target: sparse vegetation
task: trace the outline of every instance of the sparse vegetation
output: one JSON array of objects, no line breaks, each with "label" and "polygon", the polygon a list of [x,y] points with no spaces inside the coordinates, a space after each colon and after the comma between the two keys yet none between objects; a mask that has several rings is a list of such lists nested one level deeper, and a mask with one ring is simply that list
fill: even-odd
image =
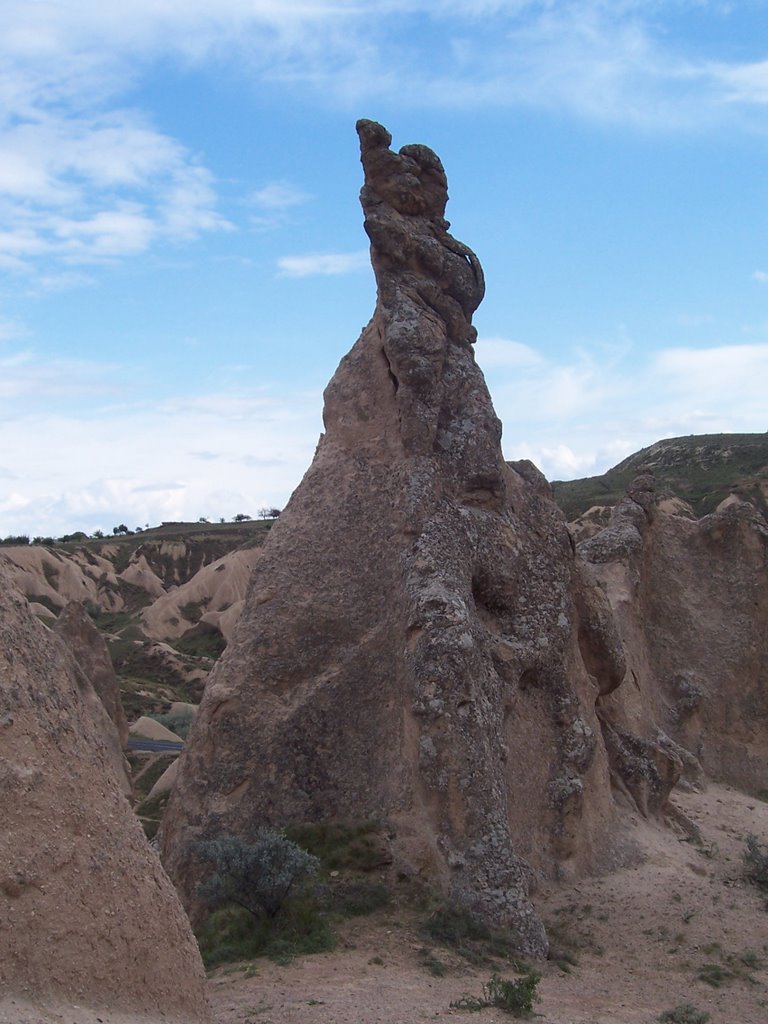
[{"label": "sparse vegetation", "polygon": [[187,656],[197,658],[207,658],[214,662],[220,657],[226,647],[226,641],[219,629],[212,625],[200,622],[196,626],[189,630],[181,637],[174,642],[175,648],[181,653]]},{"label": "sparse vegetation", "polygon": [[191,709],[182,711],[172,712],[165,714],[150,714],[149,716],[181,738],[186,739],[190,728],[194,720],[194,713]]},{"label": "sparse vegetation", "polygon": [[709,1013],[699,1010],[690,1003],[681,1004],[670,1010],[668,1010],[659,1015],[658,1020],[662,1024],[708,1024],[711,1018]]},{"label": "sparse vegetation", "polygon": [[334,912],[344,916],[363,916],[371,913],[389,904],[391,896],[389,889],[382,883],[354,879],[350,881],[342,881],[333,885],[331,892],[331,906]]},{"label": "sparse vegetation", "polygon": [[483,989],[483,997],[466,996],[449,1004],[451,1008],[477,1011],[490,1007],[495,1007],[518,1017],[528,1016],[532,1013],[534,1003],[538,1000],[537,989],[541,976],[534,971],[519,979],[507,980],[494,973]]},{"label": "sparse vegetation", "polygon": [[255,919],[249,911],[234,905],[214,911],[197,931],[197,938],[205,966],[210,969],[222,963],[253,959],[260,956],[268,956],[282,963],[287,963],[296,956],[330,951],[335,948],[336,941],[328,921],[314,900],[293,900],[284,907],[279,916],[272,921]]},{"label": "sparse vegetation", "polygon": [[710,963],[702,966],[699,970],[697,975],[698,979],[715,988],[720,988],[726,983],[732,981],[736,976],[734,972],[720,964],[714,964]]},{"label": "sparse vegetation", "polygon": [[142,801],[178,755],[174,753],[164,754],[155,754],[143,755],[132,752],[130,756],[133,773],[133,782],[135,794],[140,806]]},{"label": "sparse vegetation", "polygon": [[388,860],[380,836],[380,826],[375,820],[357,823],[326,822],[289,825],[285,831],[285,836],[315,856],[326,871],[341,870],[367,872],[382,866]]},{"label": "sparse vegetation", "polygon": [[420,962],[433,977],[444,977],[448,972],[448,966],[442,961],[434,955],[432,950],[426,947],[422,947],[419,951]]},{"label": "sparse vegetation", "polygon": [[713,434],[675,438],[661,441],[627,458],[601,476],[569,481],[553,481],[553,496],[569,519],[576,518],[593,505],[613,505],[622,498],[633,478],[644,465],[652,464],[659,494],[676,494],[691,505],[698,516],[707,515],[734,490],[765,513],[765,499],[760,483],[764,486],[768,461],[768,437],[764,434]]},{"label": "sparse vegetation", "polygon": [[760,843],[755,835],[749,834],[746,838],[746,849],[743,855],[748,877],[754,884],[764,889],[768,889],[768,847]]},{"label": "sparse vegetation", "polygon": [[293,889],[298,888],[317,873],[320,861],[280,832],[272,829],[263,828],[257,831],[254,841],[247,843],[235,835],[200,841],[194,846],[198,857],[214,864],[214,871],[200,887],[198,893],[213,909],[234,904],[247,910],[256,918],[274,918],[279,912]]},{"label": "sparse vegetation", "polygon": [[205,964],[210,967],[225,961],[267,954],[279,960],[288,960],[298,954],[325,951],[334,947],[335,941],[327,916],[317,894],[309,887],[319,868],[318,860],[274,829],[260,829],[251,844],[232,836],[198,842],[195,847],[197,854],[214,865],[214,871],[197,891],[213,910],[197,934]]},{"label": "sparse vegetation", "polygon": [[516,958],[515,936],[508,932],[489,928],[463,908],[452,904],[442,904],[433,911],[425,923],[424,932],[432,940],[452,949],[469,962],[475,964],[492,964],[495,959],[502,959],[520,973],[531,973],[532,969],[527,963]]}]

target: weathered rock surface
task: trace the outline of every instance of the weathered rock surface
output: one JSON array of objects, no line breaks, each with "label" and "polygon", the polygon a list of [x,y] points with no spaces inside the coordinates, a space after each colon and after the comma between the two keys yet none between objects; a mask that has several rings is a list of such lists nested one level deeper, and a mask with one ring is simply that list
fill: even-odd
[{"label": "weathered rock surface", "polygon": [[102,703],[117,732],[121,747],[126,747],[128,738],[128,724],[122,704],[119,685],[104,638],[93,624],[81,602],[70,602],[61,613],[56,621],[54,630],[69,646]]},{"label": "weathered rock surface", "polygon": [[192,578],[168,593],[164,593],[141,613],[141,621],[145,634],[160,639],[181,637],[197,621],[219,630],[226,639],[230,637],[241,612],[250,574],[261,554],[261,547],[237,549],[199,569]]},{"label": "weathered rock surface", "polygon": [[131,735],[157,741],[178,743],[180,740],[179,736],[156,720],[146,716],[142,716],[130,726],[130,731]]},{"label": "weathered rock surface", "polygon": [[82,669],[64,642],[33,617],[25,600],[14,591],[5,565],[0,566],[0,853],[0,991],[4,995],[3,1012],[14,1012],[14,1022],[99,1018],[153,1021],[201,1022],[208,1020],[202,967],[191,931],[172,887],[119,788],[104,740],[102,723],[93,719],[93,706],[105,713]]},{"label": "weathered rock surface", "polygon": [[196,837],[232,833],[248,838],[261,825],[305,821],[378,819],[386,824],[397,871],[426,878],[476,915],[517,930],[522,948],[542,953],[547,940],[530,898],[538,877],[593,867],[606,850],[614,811],[595,701],[620,683],[625,665],[606,600],[579,576],[567,528],[542,475],[529,463],[505,465],[500,448],[501,428],[473,352],[472,315],[483,295],[483,275],[476,256],[448,233],[446,175],[434,152],[418,144],[391,152],[389,134],[379,124],[358,123],[365,179],[361,197],[379,291],[375,315],[326,388],[323,434],[313,464],[273,529],[254,571],[244,611],[227,650],[211,677],[184,754],[163,830],[165,863],[193,911],[199,870],[191,846]]},{"label": "weathered rock surface", "polygon": [[[624,499],[614,509],[608,527],[579,545],[578,552],[606,593],[625,651],[632,684],[601,701],[600,709],[614,763],[625,760],[624,780],[641,806],[667,795],[670,772],[682,773],[684,780],[696,784],[703,770],[711,777],[753,792],[764,789],[768,762],[768,524],[753,504],[739,500],[723,502],[717,511],[696,521],[684,501],[655,501],[653,478],[648,472],[635,479]],[[643,749],[620,740],[625,730],[634,733]],[[655,763],[655,772],[636,770],[643,759]]]},{"label": "weathered rock surface", "polygon": [[80,689],[83,699],[89,706],[90,717],[99,726],[110,761],[121,790],[130,799],[132,795],[130,767],[123,753],[128,741],[128,724],[121,701],[119,684],[104,639],[93,624],[81,603],[71,601],[60,614],[53,629],[69,647],[82,674]]}]

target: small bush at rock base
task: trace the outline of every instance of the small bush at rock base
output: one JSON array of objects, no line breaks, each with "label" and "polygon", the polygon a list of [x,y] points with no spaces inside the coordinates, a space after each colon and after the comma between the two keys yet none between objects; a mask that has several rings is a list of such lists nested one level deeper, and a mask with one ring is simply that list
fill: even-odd
[{"label": "small bush at rock base", "polygon": [[392,860],[380,835],[381,827],[376,821],[352,822],[322,822],[289,825],[285,831],[287,837],[318,858],[323,868],[328,871],[339,870],[367,872],[383,866]]},{"label": "small bush at rock base", "polygon": [[454,904],[444,904],[439,906],[431,913],[424,926],[424,931],[430,939],[454,950],[471,963],[478,965],[483,964],[492,964],[494,957],[506,960],[514,970],[525,973],[529,970],[528,966],[514,957],[516,950],[515,935],[509,932],[489,928],[465,909]]},{"label": "small bush at rock base", "polygon": [[199,857],[214,864],[214,871],[197,891],[213,911],[196,933],[204,962],[209,968],[228,961],[266,955],[285,963],[294,956],[324,951],[334,948],[335,940],[316,893],[310,889],[309,882],[317,874],[318,860],[273,829],[260,829],[251,844],[232,836],[198,842],[194,847]]},{"label": "small bush at rock base", "polygon": [[335,948],[335,938],[325,917],[316,905],[308,901],[297,901],[285,907],[278,918],[257,920],[250,912],[241,907],[231,906],[214,911],[197,931],[197,938],[204,964],[209,970],[224,963],[266,956],[284,963],[297,956],[329,951]]},{"label": "small bush at rock base", "polygon": [[233,904],[242,907],[258,918],[262,917],[273,918],[280,910],[292,889],[298,888],[318,871],[317,859],[286,838],[280,831],[264,828],[258,830],[252,842],[247,842],[233,835],[195,843],[195,851],[201,859],[212,862],[215,870],[198,889],[198,895],[214,909]]}]

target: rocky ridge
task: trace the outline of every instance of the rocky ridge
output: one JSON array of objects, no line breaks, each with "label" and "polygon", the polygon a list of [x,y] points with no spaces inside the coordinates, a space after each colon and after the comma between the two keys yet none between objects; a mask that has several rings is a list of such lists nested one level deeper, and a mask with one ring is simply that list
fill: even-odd
[{"label": "rocky ridge", "polygon": [[553,482],[554,496],[570,520],[580,517],[592,506],[612,506],[621,500],[635,476],[650,469],[654,474],[659,495],[663,498],[674,496],[683,499],[692,506],[696,518],[708,514],[732,494],[740,500],[748,500],[766,516],[768,512],[768,434],[739,434],[692,435],[661,440],[631,455],[602,475],[578,480]]}]

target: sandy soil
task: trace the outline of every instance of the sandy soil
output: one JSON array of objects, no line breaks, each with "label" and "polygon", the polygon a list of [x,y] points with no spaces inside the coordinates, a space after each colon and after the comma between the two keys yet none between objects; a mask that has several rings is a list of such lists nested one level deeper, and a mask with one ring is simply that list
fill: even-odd
[{"label": "sandy soil", "polygon": [[[768,1024],[768,914],[765,895],[744,879],[742,857],[745,835],[752,832],[768,842],[768,805],[724,786],[710,785],[706,793],[675,795],[675,805],[699,828],[702,842],[691,842],[680,829],[659,827],[635,818],[631,828],[645,858],[640,863],[607,876],[552,887],[537,898],[554,943],[578,960],[567,974],[552,961],[537,966],[543,973],[536,1019],[544,1024],[650,1024],[664,1011],[687,1002],[711,1014],[711,1024]],[[486,1009],[480,1014],[450,1008],[450,1003],[466,994],[480,995],[491,969],[472,967],[453,952],[434,946],[431,954],[449,967],[444,977],[434,977],[424,962],[425,941],[413,911],[395,906],[372,918],[347,921],[337,952],[302,958],[285,967],[266,961],[218,970],[209,983],[216,1024],[412,1024],[429,1020],[510,1021],[499,1009]],[[717,989],[698,977],[703,966],[715,963],[732,974]]]}]

